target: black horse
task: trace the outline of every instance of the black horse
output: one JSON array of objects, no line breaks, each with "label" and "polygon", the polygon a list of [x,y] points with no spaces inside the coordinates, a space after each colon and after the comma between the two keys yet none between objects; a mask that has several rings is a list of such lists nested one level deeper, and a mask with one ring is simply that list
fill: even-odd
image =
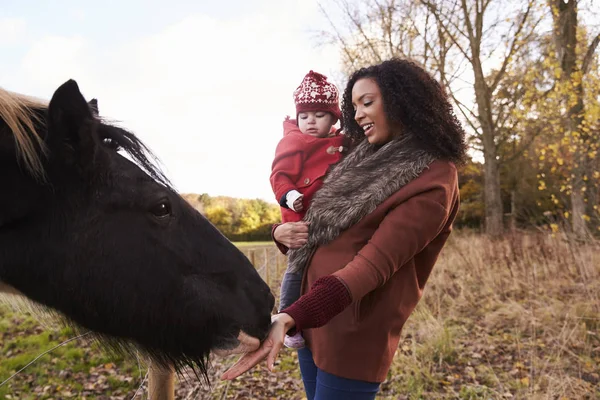
[{"label": "black horse", "polygon": [[[130,351],[140,349],[161,365],[180,369],[188,365],[205,375],[207,357],[212,350],[236,348],[240,337],[264,338],[268,330],[274,299],[268,287],[245,256],[213,226],[176,193],[152,160],[150,152],[134,134],[102,121],[97,115],[97,104],[86,102],[75,81],[70,80],[56,90],[49,105],[0,89],[0,290],[18,292],[31,300],[63,315],[77,327],[93,331],[101,342],[112,348]],[[175,138],[177,132],[165,132]]]}]

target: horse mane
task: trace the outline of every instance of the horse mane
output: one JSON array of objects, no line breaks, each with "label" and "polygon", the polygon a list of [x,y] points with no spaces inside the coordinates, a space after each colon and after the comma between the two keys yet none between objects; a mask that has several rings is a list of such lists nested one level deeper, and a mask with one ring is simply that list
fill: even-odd
[{"label": "horse mane", "polygon": [[128,131],[109,122],[101,117],[97,117],[102,123],[102,127],[108,129],[102,129],[101,135],[101,139],[111,139],[115,141],[119,148],[129,155],[137,165],[153,178],[153,179],[169,189],[174,190],[172,184],[161,169],[157,166],[157,162],[160,162],[158,158],[136,135]]},{"label": "horse mane", "polygon": [[[28,172],[34,177],[43,181],[45,180],[45,173],[41,155],[47,155],[47,149],[43,139],[35,127],[44,125],[44,121],[40,118],[39,111],[47,111],[48,103],[42,100],[5,90],[0,87],[0,117],[8,126],[15,140],[17,151],[17,159],[22,160]],[[155,180],[168,188],[173,189],[172,185],[160,168],[155,163],[158,159],[145,144],[140,141],[133,133],[107,122],[96,114],[93,116],[105,127],[103,139],[109,138],[115,141],[133,160],[139,166]]]},{"label": "horse mane", "polygon": [[14,137],[17,150],[17,156],[18,160],[22,160],[26,168],[31,175],[39,179],[43,180],[45,176],[42,160],[40,154],[46,154],[46,148],[43,140],[35,128],[36,123],[38,124],[43,123],[35,112],[37,110],[42,110],[47,109],[47,104],[41,100],[8,91],[0,88],[0,117],[8,126]]}]

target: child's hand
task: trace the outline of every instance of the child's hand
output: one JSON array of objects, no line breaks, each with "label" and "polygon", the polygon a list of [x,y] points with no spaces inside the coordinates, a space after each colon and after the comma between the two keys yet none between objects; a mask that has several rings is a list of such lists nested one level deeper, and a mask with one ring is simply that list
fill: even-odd
[{"label": "child's hand", "polygon": [[294,211],[298,212],[302,212],[303,210],[303,206],[302,202],[303,198],[303,195],[302,195],[296,199],[293,204]]},{"label": "child's hand", "polygon": [[302,200],[304,195],[296,190],[290,190],[286,195],[286,204],[288,208],[297,213],[302,211],[303,209]]}]

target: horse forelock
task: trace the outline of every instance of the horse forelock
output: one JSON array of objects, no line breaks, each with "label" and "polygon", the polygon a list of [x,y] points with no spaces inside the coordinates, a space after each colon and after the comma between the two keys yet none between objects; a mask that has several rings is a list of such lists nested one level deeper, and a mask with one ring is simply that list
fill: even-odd
[{"label": "horse forelock", "polygon": [[47,103],[37,99],[23,95],[7,91],[0,87],[0,117],[7,125],[14,138],[17,150],[17,159],[23,162],[26,169],[33,176],[41,180],[45,179],[45,174],[41,156],[47,151],[43,140],[34,125],[42,123],[34,111],[47,108]]},{"label": "horse forelock", "polygon": [[[14,139],[17,151],[17,160],[22,162],[29,173],[37,179],[44,181],[46,177],[42,157],[46,155],[47,149],[44,140],[36,128],[44,124],[37,113],[48,108],[48,103],[42,100],[16,93],[0,88],[0,117],[7,125]],[[133,134],[112,124],[103,118],[95,116],[99,122],[111,131],[121,146],[132,158],[138,164],[156,180],[166,186],[172,188],[171,184],[158,166],[153,162],[158,160],[154,154]]]}]

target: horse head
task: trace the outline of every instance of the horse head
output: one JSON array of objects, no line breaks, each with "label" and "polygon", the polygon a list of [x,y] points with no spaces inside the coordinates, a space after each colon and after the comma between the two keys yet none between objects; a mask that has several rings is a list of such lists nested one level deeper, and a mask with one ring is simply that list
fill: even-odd
[{"label": "horse head", "polygon": [[99,119],[97,102],[86,102],[75,81],[70,80],[57,89],[48,105],[0,89],[0,165],[3,194],[0,199],[0,284],[17,291],[33,301],[58,312],[78,327],[93,331],[103,343],[125,350],[142,349],[157,362],[179,368],[190,364],[205,374],[207,357],[212,350],[229,350],[238,346],[240,337],[264,338],[268,330],[274,299],[268,287],[245,256],[206,219],[179,196],[151,159],[151,154],[135,134]]}]

